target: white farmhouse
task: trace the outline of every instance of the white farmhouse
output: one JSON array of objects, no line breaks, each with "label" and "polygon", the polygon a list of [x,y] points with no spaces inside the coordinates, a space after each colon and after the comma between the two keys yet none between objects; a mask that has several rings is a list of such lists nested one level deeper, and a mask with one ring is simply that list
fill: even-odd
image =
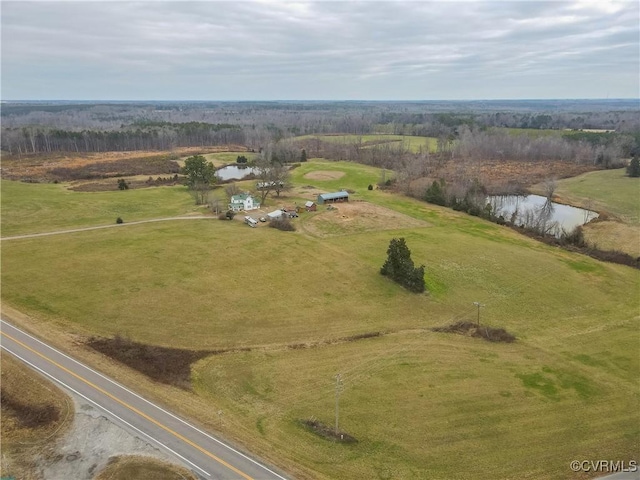
[{"label": "white farmhouse", "polygon": [[233,195],[229,204],[229,209],[235,211],[247,211],[254,210],[260,208],[260,203],[258,199],[247,193],[248,194],[241,194]]}]

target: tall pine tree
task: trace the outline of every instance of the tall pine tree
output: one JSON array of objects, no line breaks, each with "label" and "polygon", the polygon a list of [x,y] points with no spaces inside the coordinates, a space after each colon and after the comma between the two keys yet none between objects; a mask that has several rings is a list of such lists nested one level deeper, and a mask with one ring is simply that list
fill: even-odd
[{"label": "tall pine tree", "polygon": [[406,288],[411,291],[417,293],[423,293],[426,289],[424,278],[424,265],[416,268],[412,259],[410,250],[407,246],[404,238],[394,239],[390,242],[387,252],[388,256],[380,271],[382,275],[387,276]]}]

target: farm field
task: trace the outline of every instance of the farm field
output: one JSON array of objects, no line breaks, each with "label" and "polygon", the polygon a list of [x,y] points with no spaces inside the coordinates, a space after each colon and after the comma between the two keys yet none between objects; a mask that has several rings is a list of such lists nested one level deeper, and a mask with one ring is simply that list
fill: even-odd
[{"label": "farm field", "polygon": [[405,145],[411,152],[418,152],[421,148],[425,149],[427,148],[432,152],[436,151],[437,147],[437,139],[433,137],[410,136],[406,135],[376,134],[370,134],[366,135],[307,135],[293,138],[294,141],[318,138],[323,141],[335,143],[360,143],[365,147],[369,146],[389,144],[393,146]]},{"label": "farm field", "polygon": [[[135,341],[194,350],[230,349],[228,353],[208,356],[192,366],[193,394],[176,390],[176,406],[191,402],[205,424],[218,425],[218,408],[241,442],[277,459],[282,467],[302,465],[301,478],[573,478],[568,462],[577,458],[635,459],[640,446],[638,293],[639,271],[550,247],[483,220],[379,190],[366,189],[383,175],[380,170],[351,163],[310,160],[291,172],[295,189],[284,201],[314,199],[317,191],[352,190],[351,204],[299,215],[297,232],[283,232],[262,226],[252,230],[240,222],[208,221],[138,225],[51,237],[3,242],[2,301],[41,322],[79,337],[121,335]],[[405,237],[415,263],[424,264],[429,295],[413,295],[378,274],[392,237]],[[431,332],[433,327],[476,318],[475,300],[482,302],[481,323],[505,328],[518,338],[514,344],[497,344],[460,335]],[[300,421],[314,419],[333,425],[335,374],[341,373],[345,388],[340,398],[340,428],[358,440],[352,444],[333,443],[312,433]],[[181,187],[167,187],[166,208],[192,205],[192,198]],[[82,193],[71,192],[50,206],[63,224],[74,212],[64,206]],[[9,202],[3,183],[2,210],[20,208],[21,202]],[[52,186],[15,184],[15,188],[45,189]]]},{"label": "farm field", "polygon": [[66,184],[34,184],[2,180],[0,185],[2,190],[2,202],[1,229],[3,237],[24,234],[45,232],[91,226],[115,224],[116,218],[122,217],[124,222],[188,214],[203,211],[195,206],[185,187],[158,187],[121,191],[97,192],[79,192],[69,191]]}]

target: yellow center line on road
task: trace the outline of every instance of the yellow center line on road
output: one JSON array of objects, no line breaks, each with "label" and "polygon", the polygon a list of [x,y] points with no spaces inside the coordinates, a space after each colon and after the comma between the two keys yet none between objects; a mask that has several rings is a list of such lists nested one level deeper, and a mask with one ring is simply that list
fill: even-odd
[{"label": "yellow center line on road", "polygon": [[8,338],[18,344],[69,374],[91,387],[105,395],[169,433],[231,470],[247,480],[254,480],[249,476],[241,471],[195,443],[139,410],[86,379],[32,348],[8,334],[0,331],[0,335],[6,336]]}]

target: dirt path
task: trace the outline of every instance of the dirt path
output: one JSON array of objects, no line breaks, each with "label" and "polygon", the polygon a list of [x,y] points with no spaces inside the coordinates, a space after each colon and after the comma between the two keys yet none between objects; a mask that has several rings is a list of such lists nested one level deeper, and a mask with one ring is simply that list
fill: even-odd
[{"label": "dirt path", "polygon": [[135,225],[156,222],[182,220],[198,220],[207,219],[211,220],[216,218],[209,216],[180,216],[178,217],[173,217],[161,218],[138,221],[130,222],[119,224],[105,225],[92,227],[88,227],[41,233],[29,234],[14,236],[0,238],[0,241],[4,241],[22,239],[33,238],[54,235],[64,234],[88,231],[108,228],[125,227],[131,225]]}]

